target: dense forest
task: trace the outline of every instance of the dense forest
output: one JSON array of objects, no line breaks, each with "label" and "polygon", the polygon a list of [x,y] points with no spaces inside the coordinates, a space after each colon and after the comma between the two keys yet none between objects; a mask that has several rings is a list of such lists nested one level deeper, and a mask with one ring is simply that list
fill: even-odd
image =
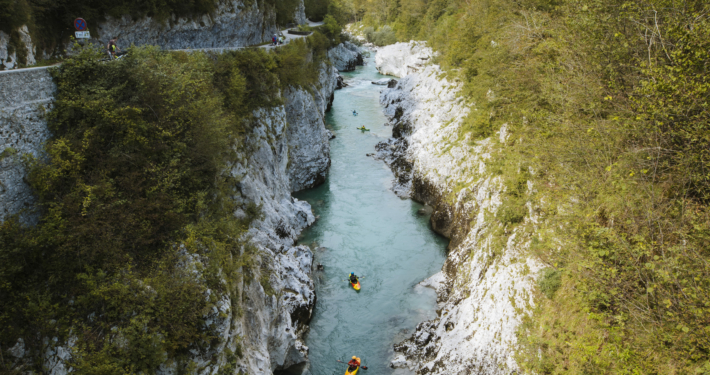
[{"label": "dense forest", "polygon": [[[527,235],[531,254],[549,266],[539,277],[541,294],[533,313],[519,330],[518,362],[527,373],[550,374],[710,374],[710,106],[710,3],[703,1],[648,0],[640,1],[600,0],[585,1],[565,0],[355,0],[330,3],[331,12],[371,27],[370,31],[392,30],[398,41],[425,40],[440,54],[437,60],[450,78],[463,84],[462,96],[479,110],[469,113],[459,139],[481,140],[507,123],[513,135],[488,167],[506,183],[505,201],[494,217],[509,229],[518,226]],[[528,211],[526,204],[531,203],[544,224],[535,227],[523,220]],[[528,191],[526,181],[533,182],[534,190]]]}]

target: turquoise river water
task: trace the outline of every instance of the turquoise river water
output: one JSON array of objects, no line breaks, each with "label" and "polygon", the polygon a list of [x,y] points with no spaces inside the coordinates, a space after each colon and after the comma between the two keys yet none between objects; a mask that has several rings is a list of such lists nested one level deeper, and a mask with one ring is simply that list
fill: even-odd
[{"label": "turquoise river water", "polygon": [[[319,219],[298,241],[302,244],[312,245],[316,262],[324,265],[324,271],[314,271],[317,293],[317,303],[307,340],[310,351],[310,372],[314,375],[344,374],[346,366],[335,361],[339,359],[346,362],[355,354],[369,370],[357,372],[364,375],[405,374],[403,370],[395,371],[387,366],[393,354],[392,344],[410,335],[417,323],[435,317],[436,297],[433,290],[416,286],[419,282],[439,271],[445,259],[447,241],[430,230],[427,216],[416,214],[423,207],[415,202],[398,198],[391,190],[393,175],[383,162],[365,155],[374,152],[375,144],[391,136],[391,127],[385,125],[386,121],[378,100],[382,86],[370,84],[374,80],[385,78],[374,69],[374,55],[354,72],[342,74],[350,86],[336,92],[332,108],[327,117],[328,126],[337,136],[331,143],[332,166],[327,181],[318,188],[296,194],[297,198],[308,201]],[[362,277],[362,290],[356,293],[345,279],[351,271]],[[362,125],[372,130],[364,133],[355,128]],[[353,109],[360,113],[357,117],[352,114]]]}]

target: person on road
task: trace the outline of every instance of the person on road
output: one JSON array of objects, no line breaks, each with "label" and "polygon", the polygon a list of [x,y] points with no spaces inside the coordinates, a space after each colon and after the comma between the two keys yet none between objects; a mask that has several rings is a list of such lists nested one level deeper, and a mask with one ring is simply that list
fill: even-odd
[{"label": "person on road", "polygon": [[279,41],[279,45],[282,45],[284,43],[284,39],[285,39],[283,35],[282,35],[278,37]]},{"label": "person on road", "polygon": [[117,46],[117,39],[115,36],[114,38],[110,39],[107,45],[107,49],[112,58],[115,58],[117,52],[121,52],[120,50]]},{"label": "person on road", "polygon": [[351,360],[348,363],[349,366],[348,371],[353,371],[359,367],[361,363],[360,358],[353,356]]},{"label": "person on road", "polygon": [[275,46],[277,45],[277,38],[275,33],[272,37],[272,45]]}]

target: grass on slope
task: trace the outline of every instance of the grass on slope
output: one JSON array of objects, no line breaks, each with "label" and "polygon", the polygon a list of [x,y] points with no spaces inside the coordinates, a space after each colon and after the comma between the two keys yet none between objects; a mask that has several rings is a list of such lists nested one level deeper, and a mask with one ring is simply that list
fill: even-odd
[{"label": "grass on slope", "polygon": [[665,0],[634,2],[614,0],[570,1],[527,0],[523,1],[493,0],[473,2],[455,0],[387,2],[375,9],[362,4],[364,22],[374,26],[391,24],[400,40],[426,39],[441,55],[438,61],[451,77],[465,83],[462,96],[476,106],[460,130],[482,140],[507,123],[512,134],[497,156],[505,166],[498,170],[507,186],[515,186],[520,179],[533,181],[535,192],[520,194],[511,188],[499,217],[509,227],[523,224],[516,212],[527,212],[522,205],[531,201],[543,223],[538,229],[524,224],[532,254],[550,266],[540,281],[542,291],[536,310],[520,329],[518,362],[526,373],[623,374],[710,374],[710,151],[709,106],[710,6],[704,1],[676,2]]}]

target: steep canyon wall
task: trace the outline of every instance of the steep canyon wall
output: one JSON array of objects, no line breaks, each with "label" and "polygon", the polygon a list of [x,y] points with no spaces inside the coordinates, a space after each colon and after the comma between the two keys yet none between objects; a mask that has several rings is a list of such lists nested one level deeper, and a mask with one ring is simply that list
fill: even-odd
[{"label": "steep canyon wall", "polygon": [[[529,241],[516,230],[501,229],[491,223],[503,201],[505,188],[501,180],[488,164],[493,154],[505,152],[506,128],[501,128],[496,137],[474,142],[461,135],[460,128],[467,113],[475,108],[458,96],[459,84],[447,80],[438,66],[426,62],[434,54],[420,42],[410,44],[400,43],[380,49],[377,56],[378,69],[382,72],[403,77],[395,86],[382,90],[380,101],[393,127],[393,138],[377,145],[377,157],[385,161],[395,172],[394,190],[397,194],[423,202],[434,207],[431,223],[434,230],[450,238],[449,254],[441,273],[422,283],[436,288],[438,293],[438,318],[419,324],[412,337],[395,346],[396,356],[391,365],[395,367],[408,367],[420,374],[492,374],[509,375],[517,369],[514,354],[516,343],[516,330],[523,316],[533,304],[532,291],[537,271],[542,267],[525,253]],[[524,220],[534,224],[535,216],[529,213]]]},{"label": "steep canyon wall", "polygon": [[[216,9],[211,13],[193,17],[178,17],[173,14],[166,20],[159,20],[152,17],[134,18],[128,14],[118,18],[109,16],[99,24],[89,25],[91,30],[96,30],[89,41],[104,46],[112,38],[118,38],[118,47],[124,49],[132,45],[155,45],[165,49],[197,49],[242,47],[260,44],[270,40],[272,35],[280,32],[280,27],[276,23],[276,13],[272,8],[266,7],[262,1],[226,0],[217,3]],[[15,31],[19,37],[17,41],[11,41],[11,35],[0,30],[0,70],[14,69],[21,65],[33,66],[38,60],[50,57],[54,51],[39,51],[27,26],[23,25]],[[292,19],[299,24],[307,23],[304,1],[300,0],[297,5]],[[70,43],[60,49],[71,49]]]},{"label": "steep canyon wall", "polygon": [[[292,192],[316,186],[324,181],[330,165],[330,133],[325,129],[324,116],[331,104],[338,77],[337,70],[330,64],[322,63],[318,69],[319,82],[311,88],[288,88],[282,93],[284,105],[255,111],[252,129],[247,136],[248,147],[235,150],[238,162],[228,170],[236,182],[233,199],[239,204],[253,203],[261,206],[262,217],[253,222],[249,230],[250,242],[259,249],[257,273],[250,282],[240,281],[238,296],[226,292],[218,293],[214,307],[208,315],[206,324],[214,326],[219,339],[205,351],[193,351],[189,359],[196,364],[196,373],[206,374],[228,369],[235,373],[266,374],[304,364],[308,357],[308,349],[302,340],[317,298],[311,278],[312,252],[307,246],[295,246],[295,240],[302,230],[316,221],[309,204],[291,197]],[[2,136],[3,157],[0,161],[0,221],[32,205],[32,191],[24,181],[26,172],[19,158],[24,154],[40,155],[45,141],[50,138],[46,114],[52,107],[53,96],[56,88],[47,68],[0,72],[0,132]],[[50,338],[42,355],[45,372],[56,375],[69,373],[74,341],[63,342]],[[22,364],[31,354],[21,339],[13,348],[5,349],[4,355],[16,364]],[[182,251],[182,266],[188,269],[201,270],[205,258]],[[157,370],[164,375],[178,372],[178,363],[169,359]],[[259,280],[266,277],[272,290],[266,290]],[[245,302],[239,304],[231,300],[236,297]],[[245,212],[238,210],[236,216],[246,216]]]}]

